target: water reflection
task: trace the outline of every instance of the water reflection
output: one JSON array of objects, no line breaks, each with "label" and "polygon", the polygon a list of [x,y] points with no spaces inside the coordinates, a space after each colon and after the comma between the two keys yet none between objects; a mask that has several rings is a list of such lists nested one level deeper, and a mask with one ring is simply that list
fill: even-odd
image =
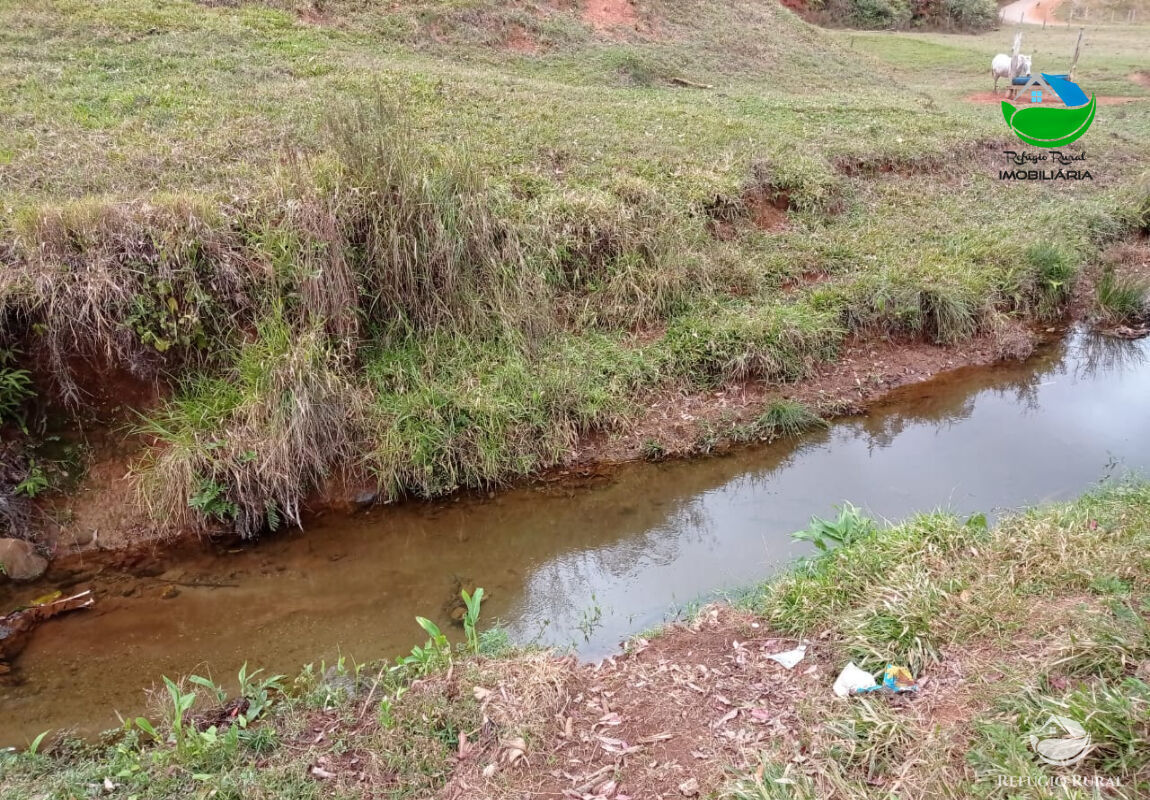
[{"label": "water reflection", "polygon": [[[805,551],[788,534],[847,499],[891,520],[941,506],[968,513],[1070,497],[1111,471],[1147,468],[1150,418],[1145,412],[1150,386],[1144,343],[1075,335],[1025,364],[956,372],[936,381],[899,392],[868,416],[845,421],[803,439],[692,463],[636,464],[597,489],[517,490],[496,497],[374,511],[363,516],[314,519],[306,534],[282,536],[238,553],[185,552],[153,567],[166,575],[149,579],[110,569],[97,577],[98,611],[55,621],[35,638],[22,659],[17,684],[0,688],[0,744],[16,743],[46,728],[73,725],[84,733],[115,723],[114,708],[129,714],[140,709],[142,679],[198,669],[231,675],[245,659],[284,672],[343,653],[364,659],[392,655],[415,644],[421,633],[411,621],[417,612],[450,626],[446,605],[461,582],[482,585],[490,592],[484,618],[501,618],[516,638],[578,647],[588,657],[608,652],[622,637],[658,622],[682,602],[757,581]],[[165,580],[191,584],[209,579],[223,588],[185,586],[174,600],[158,599]],[[45,587],[26,587],[1,599],[8,604],[42,592]]]}]

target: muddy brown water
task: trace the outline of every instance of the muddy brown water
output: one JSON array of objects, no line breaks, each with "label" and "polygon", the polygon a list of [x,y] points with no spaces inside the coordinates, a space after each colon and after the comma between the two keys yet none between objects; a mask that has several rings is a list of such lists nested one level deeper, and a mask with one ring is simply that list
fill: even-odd
[{"label": "muddy brown water", "polygon": [[[78,588],[92,587],[98,595],[96,609],[51,621],[38,631],[0,693],[0,745],[22,745],[42,730],[67,728],[86,735],[117,725],[117,712],[135,715],[145,708],[144,688],[164,675],[203,674],[232,677],[243,662],[294,675],[304,663],[395,656],[425,638],[413,619],[419,613],[449,627],[449,603],[460,581],[486,587],[485,620],[500,619],[515,640],[574,646],[584,657],[600,657],[629,635],[659,623],[693,600],[758,582],[808,550],[789,537],[813,515],[831,515],[835,505],[849,500],[888,520],[935,508],[985,512],[1070,498],[1101,480],[1150,467],[1150,373],[1148,344],[1073,334],[1024,364],[961,370],[896,393],[882,407],[801,439],[698,461],[631,465],[592,487],[528,488],[433,505],[411,505],[310,521],[306,531],[277,536],[233,553],[200,548],[159,555],[144,575],[105,569]],[[9,606],[53,588],[42,583],[0,597]],[[168,585],[177,586],[177,596],[160,599]]]}]

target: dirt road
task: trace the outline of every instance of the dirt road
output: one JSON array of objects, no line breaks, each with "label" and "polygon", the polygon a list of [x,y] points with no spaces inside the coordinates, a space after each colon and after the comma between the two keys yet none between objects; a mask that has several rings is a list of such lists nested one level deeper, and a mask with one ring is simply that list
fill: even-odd
[{"label": "dirt road", "polygon": [[1003,22],[1013,24],[1021,22],[1040,25],[1055,22],[1054,11],[1061,4],[1061,0],[1017,0],[1005,6],[1000,11],[1000,18]]}]

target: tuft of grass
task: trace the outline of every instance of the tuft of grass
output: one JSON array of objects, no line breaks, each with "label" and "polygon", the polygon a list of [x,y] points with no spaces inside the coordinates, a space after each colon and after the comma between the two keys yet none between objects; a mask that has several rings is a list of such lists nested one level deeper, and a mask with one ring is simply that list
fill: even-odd
[{"label": "tuft of grass", "polygon": [[757,418],[754,424],[755,428],[771,439],[794,437],[813,429],[829,427],[827,421],[801,402],[790,400],[774,400],[768,405],[767,410]]},{"label": "tuft of grass", "polygon": [[829,730],[833,738],[828,753],[848,773],[857,772],[857,778],[868,783],[879,781],[892,774],[903,762],[914,735],[907,720],[881,699],[862,698],[851,705],[845,716],[830,723]]},{"label": "tuft of grass", "polygon": [[1025,258],[1034,282],[1038,313],[1042,317],[1050,318],[1060,315],[1072,295],[1077,271],[1069,253],[1057,245],[1049,242],[1041,242],[1032,245],[1026,250]]},{"label": "tuft of grass", "polygon": [[192,200],[175,196],[146,203],[111,204],[95,200],[77,201],[34,211],[26,210],[16,223],[15,240],[18,244],[15,260],[0,279],[0,310],[26,319],[46,353],[47,364],[67,400],[79,405],[84,392],[74,379],[71,361],[79,355],[102,363],[126,365],[134,374],[155,375],[162,365],[210,363],[215,347],[231,340],[235,326],[251,320],[258,303],[259,266],[223,226],[220,216]]},{"label": "tuft of grass", "polygon": [[743,196],[749,195],[797,212],[828,215],[841,212],[845,206],[845,188],[825,162],[805,154],[790,152],[758,160],[751,165],[751,174],[743,189]]},{"label": "tuft of grass", "polygon": [[137,427],[139,432],[153,437],[163,445],[147,453],[140,481],[143,499],[154,515],[178,525],[198,526],[206,519],[231,523],[241,535],[252,536],[286,522],[299,523],[300,501],[307,489],[318,484],[333,468],[352,464],[360,451],[361,396],[343,372],[330,344],[318,327],[295,332],[279,314],[260,321],[255,339],[241,347],[223,377],[192,379],[178,396],[167,402]]},{"label": "tuft of grass", "polygon": [[1099,317],[1105,324],[1135,324],[1145,319],[1150,306],[1150,282],[1137,276],[1119,275],[1112,266],[1108,266],[1103,271],[1095,287],[1095,301]]},{"label": "tuft of grass", "polygon": [[383,329],[430,330],[446,326],[469,331],[494,322],[518,321],[534,276],[522,266],[523,257],[517,238],[494,214],[487,199],[489,190],[481,176],[465,161],[435,155],[421,145],[400,111],[380,95],[372,102],[354,105],[332,116],[329,123],[331,143],[340,165],[331,193],[336,226],[342,231],[344,252],[334,248],[332,258],[349,259],[357,279],[363,314]]},{"label": "tuft of grass", "polygon": [[724,382],[752,378],[769,381],[795,381],[805,376],[815,365],[833,358],[844,334],[831,315],[789,305],[763,305],[754,308],[737,307],[717,309],[706,316],[692,315],[678,318],[671,323],[664,338],[667,371],[703,386],[714,386]]}]

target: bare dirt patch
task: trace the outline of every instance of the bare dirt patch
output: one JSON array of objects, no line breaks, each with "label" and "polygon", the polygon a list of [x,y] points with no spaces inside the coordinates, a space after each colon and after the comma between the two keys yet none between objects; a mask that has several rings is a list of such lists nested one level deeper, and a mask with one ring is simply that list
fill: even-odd
[{"label": "bare dirt patch", "polygon": [[516,53],[529,55],[536,54],[540,51],[540,44],[531,31],[521,25],[515,24],[509,28],[503,41],[504,49]]},{"label": "bare dirt patch", "polygon": [[762,192],[749,192],[743,197],[750,215],[750,219],[756,228],[767,231],[779,231],[788,227],[788,215],[789,197],[784,193],[770,199]]},{"label": "bare dirt patch", "polygon": [[583,19],[597,29],[602,30],[621,27],[637,27],[639,20],[637,12],[631,0],[587,0],[583,13]]},{"label": "bare dirt patch", "polygon": [[1128,77],[1134,83],[1140,86],[1150,88],[1150,71],[1143,70],[1131,73]]},{"label": "bare dirt patch", "polygon": [[1055,22],[1054,13],[1061,4],[1061,0],[1014,0],[1016,1],[1002,7],[999,13],[1003,22],[1009,24],[1025,23],[1039,25]]},{"label": "bare dirt patch", "polygon": [[704,212],[709,216],[708,229],[712,235],[721,240],[728,241],[737,238],[740,232],[750,226],[760,231],[777,232],[789,228],[789,196],[786,192],[773,193],[763,187],[754,186],[748,189],[737,199],[728,196],[718,195],[704,206]]},{"label": "bare dirt patch", "polygon": [[297,9],[297,19],[306,24],[317,26],[329,26],[333,24],[333,20],[326,16],[313,6],[309,6]]},{"label": "bare dirt patch", "polygon": [[726,607],[709,608],[690,626],[678,626],[650,641],[635,639],[626,652],[595,665],[571,664],[563,702],[557,707],[523,768],[484,778],[485,759],[458,768],[443,798],[533,796],[547,797],[660,797],[707,796],[722,784],[731,765],[742,766],[771,738],[798,735],[797,702],[809,692],[829,691],[830,669],[818,645],[812,645],[801,663],[790,672],[766,656],[795,647],[798,641],[770,635],[752,616]]}]

